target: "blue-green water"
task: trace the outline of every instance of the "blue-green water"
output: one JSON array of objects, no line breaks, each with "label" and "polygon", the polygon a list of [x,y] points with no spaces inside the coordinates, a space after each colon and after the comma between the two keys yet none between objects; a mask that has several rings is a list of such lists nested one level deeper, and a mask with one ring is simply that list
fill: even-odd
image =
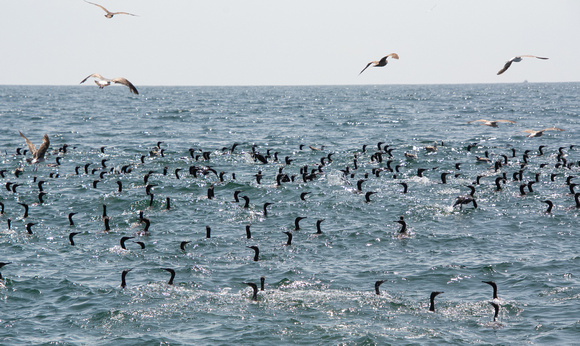
[{"label": "blue-green water", "polygon": [[[264,344],[575,344],[580,334],[580,304],[578,214],[566,177],[579,175],[579,136],[579,83],[561,84],[297,87],[138,87],[141,95],[135,97],[124,88],[0,86],[0,169],[6,171],[0,181],[0,199],[6,207],[0,218],[0,262],[12,262],[0,269],[0,344]],[[44,163],[28,166],[15,149],[26,147],[19,129],[38,146],[46,132],[52,143]],[[466,195],[477,176],[484,175],[474,194],[479,207],[452,208],[457,196]],[[520,183],[512,175],[520,170],[525,150],[530,150],[522,175],[525,183],[541,176],[530,194],[520,195]],[[303,182],[299,169],[307,164],[311,171],[330,153],[334,153],[313,181]],[[143,230],[138,211],[151,221],[150,234],[126,241],[127,251],[120,248],[120,239]],[[493,324],[492,289],[481,280],[498,283],[500,310],[498,322]],[[255,163],[251,155],[253,144],[261,154],[278,152],[279,162]],[[261,275],[266,278],[265,290],[252,302],[252,289],[242,282],[258,282]],[[516,124],[500,123],[498,129],[467,122],[480,119],[510,119]],[[189,168],[194,165],[224,172],[224,183],[213,173],[189,175]],[[527,138],[522,130],[558,127],[566,131],[548,131],[540,138]],[[492,165],[475,161],[487,151],[493,161],[509,159],[496,173]],[[382,164],[373,159],[379,141],[393,150],[391,159],[385,152]],[[210,152],[210,161],[192,160],[189,148]],[[236,189],[251,199],[249,209],[233,200]],[[145,190],[144,175],[149,172],[154,197],[152,207]],[[378,177],[372,174],[374,168],[386,168],[389,158],[400,173],[381,171]],[[279,168],[296,180],[275,185]],[[428,311],[430,292],[445,291],[436,298],[435,313]],[[398,236],[402,214],[410,229],[407,237]],[[35,179],[44,181],[44,202],[40,204]],[[570,168],[556,167],[560,146]],[[104,232],[103,203],[106,207],[112,231]],[[494,180],[505,172],[508,180],[498,192]],[[160,140],[164,157],[148,154]],[[169,273],[161,268],[175,268],[175,285],[168,285]],[[120,288],[122,270],[130,268],[125,289]],[[260,247],[260,261],[253,262],[252,244]],[[380,297],[374,293],[374,282],[383,279]],[[433,154],[423,149],[437,141],[440,146]],[[19,183],[15,193],[4,188],[7,182]],[[77,231],[74,248],[68,242],[68,233]],[[554,202],[552,214],[546,214],[546,198]],[[287,247],[285,230],[293,233],[293,244]],[[322,219],[322,235],[315,235],[317,219]],[[24,209],[19,203],[30,204],[29,216],[23,220]],[[207,199],[207,189],[214,184],[215,198]],[[442,172],[450,172],[446,184],[440,184]],[[246,239],[245,225],[251,225],[252,239]],[[294,218],[306,217],[294,231]],[[221,149],[239,143],[233,153]],[[171,198],[171,210],[165,210],[165,198]],[[211,238],[206,240],[206,224],[212,228]],[[76,211],[72,227],[66,216]],[[357,191],[357,180],[364,179],[361,193]],[[416,153],[417,159],[407,159],[403,153]],[[265,217],[261,206],[272,202]],[[427,169],[421,178],[417,176],[418,167]],[[374,191],[368,204],[363,193]],[[118,173],[130,163],[131,173]],[[19,177],[13,175],[18,166],[24,169]],[[25,224],[35,223],[29,236]],[[259,170],[263,177],[260,185],[255,179]],[[538,156],[538,146],[544,145],[544,155]],[[342,174],[348,165],[354,176]],[[401,182],[407,183],[409,192],[404,194]],[[67,153],[56,152],[67,143]],[[190,241],[182,252],[180,242]],[[468,152],[468,144],[479,143]],[[117,180],[124,185],[119,194]],[[132,241],[143,241],[145,249]],[[286,155],[294,161],[284,164]]]}]

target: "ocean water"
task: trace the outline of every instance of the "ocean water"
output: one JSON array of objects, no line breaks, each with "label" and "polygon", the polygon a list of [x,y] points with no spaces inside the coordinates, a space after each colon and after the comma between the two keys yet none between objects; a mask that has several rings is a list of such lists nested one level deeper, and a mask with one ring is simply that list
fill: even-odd
[{"label": "ocean water", "polygon": [[[0,199],[5,208],[0,218],[0,262],[12,262],[0,269],[0,344],[129,345],[143,344],[250,345],[293,344],[348,345],[425,344],[575,344],[580,334],[580,305],[578,213],[567,179],[580,184],[579,83],[547,84],[528,83],[489,85],[253,87],[139,87],[138,97],[123,87],[65,86],[0,86],[0,171]],[[29,166],[16,148],[27,148],[19,130],[38,146],[45,132],[51,139],[45,162]],[[468,194],[473,183],[477,206],[452,207],[457,197]],[[497,321],[493,323],[492,288],[481,281],[497,282],[500,309]],[[495,128],[467,122],[480,119],[510,119],[517,123],[501,123]],[[513,174],[522,170],[523,183],[539,179],[524,196]],[[263,275],[266,285],[254,302],[248,282],[258,283]],[[546,131],[542,137],[527,138],[524,129],[540,130],[553,126],[566,131]],[[252,145],[261,155],[271,154],[266,165],[252,159]],[[139,211],[150,221],[149,235],[142,235]],[[280,169],[295,180],[277,185],[276,177]],[[382,163],[375,159],[379,141],[393,154],[382,153]],[[435,298],[435,312],[428,312],[431,291],[445,292]],[[313,180],[304,182],[300,169],[319,172]],[[249,198],[249,208],[234,200],[234,191]],[[399,235],[401,215],[408,225],[407,235]],[[175,285],[168,285],[169,273],[162,268],[175,269]],[[149,173],[153,199],[146,193],[145,174]],[[495,179],[505,173],[507,179],[496,192]],[[121,288],[121,271],[132,268],[126,277],[127,287]],[[104,232],[103,204],[112,230]],[[149,155],[159,141],[164,156]],[[260,247],[259,261],[254,261],[250,246]],[[373,291],[376,280],[384,280],[379,296]],[[558,165],[560,147],[569,168]],[[509,162],[495,171],[493,162],[505,159]],[[15,193],[5,188],[7,182],[19,184]],[[126,251],[119,244],[122,236],[135,236],[126,241]],[[38,196],[40,179],[45,193],[42,204]],[[552,213],[546,213],[546,199],[554,202]],[[492,163],[477,162],[487,151]],[[190,166],[207,169],[192,176]],[[24,219],[24,207],[17,203],[29,204],[29,215]],[[438,142],[436,153],[423,149]],[[314,235],[319,218],[323,233]],[[71,247],[68,233],[78,232]],[[292,244],[288,246],[286,231],[293,234]],[[296,231],[294,219],[305,217]],[[66,216],[75,211],[73,227]],[[26,230],[27,223],[34,223],[31,236]],[[417,159],[406,158],[404,152],[417,154]],[[246,225],[251,228],[251,240],[246,237]],[[206,238],[206,226],[211,226],[211,238]],[[210,160],[204,160],[201,152],[209,152]],[[366,203],[365,192],[375,192]],[[263,204],[272,203],[264,216]],[[441,173],[450,173],[442,185]],[[66,154],[57,150],[67,143]],[[212,185],[215,197],[207,198]],[[189,241],[182,252],[180,242]],[[120,173],[129,164],[130,173]]]}]

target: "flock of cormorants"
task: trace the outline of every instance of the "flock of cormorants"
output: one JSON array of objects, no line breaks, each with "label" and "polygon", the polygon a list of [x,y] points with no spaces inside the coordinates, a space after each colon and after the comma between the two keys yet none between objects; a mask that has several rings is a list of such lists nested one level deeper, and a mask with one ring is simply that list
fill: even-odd
[{"label": "flock of cormorants", "polygon": [[[377,191],[364,191],[363,184],[370,179],[391,179],[402,187],[400,194],[413,193],[408,189],[413,177],[426,179],[423,175],[438,168],[412,168],[420,165],[418,155],[432,155],[442,148],[446,147],[445,143],[416,149],[416,153],[401,152],[397,147],[380,142],[376,146],[376,150],[369,150],[368,144],[355,151],[351,158],[352,166],[338,167],[332,164],[336,158],[334,152],[324,153],[326,147],[299,145],[298,154],[305,151],[322,154],[317,162],[299,167],[298,172],[293,162],[297,158],[288,154],[283,159],[270,149],[264,153],[255,145],[245,151],[237,149],[238,144],[212,151],[190,148],[185,156],[178,159],[190,162],[189,167],[176,168],[172,175],[166,166],[161,173],[148,169],[146,159],[152,161],[167,155],[162,142],[158,142],[148,153],[143,153],[138,161],[109,167],[105,158],[98,163],[91,162],[71,168],[65,165],[63,161],[69,151],[76,148],[65,144],[53,151],[54,163],[48,165],[46,155],[50,144],[49,137],[45,135],[39,149],[21,133],[29,149],[16,148],[13,162],[18,162],[18,167],[3,167],[0,171],[0,176],[4,183],[7,196],[2,196],[0,216],[14,214],[16,210],[9,204],[17,204],[24,208],[21,220],[27,221],[35,215],[29,215],[29,204],[20,201],[18,187],[39,190],[37,208],[42,208],[45,198],[51,198],[51,193],[45,191],[43,185],[49,179],[58,179],[60,171],[68,169],[72,172],[70,176],[96,176],[91,185],[93,189],[99,190],[98,183],[116,177],[117,195],[124,193],[121,177],[145,172],[142,179],[145,194],[154,205],[154,188],[160,185],[159,180],[155,185],[149,181],[152,176],[162,176],[166,179],[203,179],[208,183],[206,199],[216,199],[215,188],[228,181],[234,181],[258,188],[266,181],[274,183],[267,188],[277,189],[287,184],[305,187],[329,172],[339,173],[345,187],[352,186],[353,193],[362,195],[360,203],[374,203],[370,197]],[[474,209],[478,207],[476,194],[485,177],[494,176],[494,191],[499,194],[507,183],[518,183],[521,196],[534,192],[532,184],[542,185],[542,169],[552,166],[560,173],[551,173],[548,180],[553,181],[559,176],[563,176],[570,193],[575,198],[575,208],[580,208],[579,193],[574,190],[577,185],[571,172],[580,166],[580,162],[568,159],[568,152],[575,150],[573,145],[559,148],[550,155],[545,145],[540,145],[536,153],[529,150],[522,152],[520,161],[515,148],[510,149],[511,154],[490,154],[486,149],[483,157],[475,156],[475,164],[485,163],[484,168],[472,181],[469,194],[458,196],[452,207],[461,209],[471,204]],[[276,176],[268,176],[261,168],[251,181],[240,181],[236,176],[236,172],[217,171],[212,164],[215,155],[226,156],[242,155],[249,164],[277,171]],[[144,241],[150,234],[151,223],[142,209],[139,214],[139,223],[144,225],[142,230],[120,239],[120,248],[128,252],[125,241],[136,238],[143,238],[134,242],[144,249],[146,245]],[[235,190],[233,197],[242,210],[250,208],[250,199],[248,191]],[[33,176],[32,181],[24,181],[22,177],[25,171],[34,174],[39,172],[38,164],[57,169],[45,177]],[[445,171],[440,174],[440,184],[448,184],[448,176],[460,177],[462,162],[455,162],[455,171]],[[284,231],[287,237],[286,246],[293,246],[293,232],[302,230],[300,223],[307,216],[299,216],[294,219],[294,231]],[[402,215],[399,220],[392,221],[401,225],[396,238],[411,238],[405,219]],[[103,234],[111,231],[106,203],[102,208]],[[495,310],[494,322],[499,309],[496,284],[492,281],[483,281],[494,288],[492,305]],[[253,251],[253,261],[260,261],[260,248],[256,245],[246,246]],[[431,293],[429,311],[435,311],[434,298],[444,292],[436,291]],[[256,300],[258,296],[258,286],[251,282],[242,282],[253,289],[252,299]],[[126,275],[133,269],[125,269],[121,275],[121,287],[127,287]],[[260,209],[263,217],[268,217],[268,208],[274,203],[266,202]],[[470,155],[473,148],[480,148],[476,142],[461,149]],[[323,233],[321,226],[324,219],[317,219],[315,235]],[[83,232],[70,232],[68,239],[71,246],[75,246],[74,237]],[[173,284],[176,272],[171,268],[160,268],[172,274],[168,284]],[[26,233],[32,235],[35,222],[26,222]],[[531,169],[531,161],[538,158],[548,160]],[[163,208],[171,213],[171,200],[166,196]],[[524,173],[538,169],[531,180],[527,182]],[[68,221],[71,227],[75,225],[73,218],[75,211],[68,213]],[[549,200],[543,200],[549,206],[545,213],[552,213],[553,203]],[[306,201],[310,191],[300,192],[301,201]],[[179,246],[183,252],[191,241],[182,241]],[[375,293],[380,294],[379,287],[384,281],[375,281]],[[246,239],[253,239],[249,224],[246,229]],[[211,238],[211,228],[208,224],[206,228],[206,238]],[[371,172],[358,165],[364,162],[364,167],[372,166]],[[11,218],[6,218],[7,226],[11,231]],[[508,176],[507,169],[516,169],[512,176]],[[264,288],[265,277],[261,277],[261,288]],[[0,262],[1,268],[11,262]],[[101,147],[100,152],[105,153],[106,147]],[[25,158],[30,153],[33,159]],[[188,174],[180,174],[184,169]],[[6,211],[4,202],[9,205]],[[552,158],[557,162],[549,163]]]}]

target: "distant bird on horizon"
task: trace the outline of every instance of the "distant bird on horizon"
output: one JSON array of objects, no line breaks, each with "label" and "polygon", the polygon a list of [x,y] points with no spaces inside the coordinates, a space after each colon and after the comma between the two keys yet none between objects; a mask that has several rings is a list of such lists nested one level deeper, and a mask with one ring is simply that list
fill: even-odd
[{"label": "distant bird on horizon", "polygon": [[137,90],[133,84],[126,79],[122,77],[111,79],[105,78],[99,74],[95,73],[93,73],[81,81],[80,84],[84,83],[87,79],[91,78],[95,78],[95,82],[100,89],[105,88],[103,87],[111,85],[111,82],[120,84],[124,85],[128,87],[132,93],[137,94],[139,94]]},{"label": "distant bird on horizon", "polygon": [[32,155],[32,159],[27,159],[27,163],[36,163],[44,161],[44,156],[50,144],[49,138],[46,133],[43,137],[43,141],[38,150],[31,141],[19,131],[20,136],[24,138],[29,149]]},{"label": "distant bird on horizon", "polygon": [[497,74],[498,75],[499,75],[505,72],[510,67],[513,62],[521,62],[524,57],[528,57],[546,60],[549,58],[535,56],[533,55],[520,55],[522,56],[517,56],[512,58],[506,62],[504,66]]},{"label": "distant bird on horizon", "polygon": [[470,121],[467,123],[482,122],[480,125],[484,125],[492,127],[498,127],[497,123],[501,122],[506,123],[512,123],[512,124],[516,123],[515,121],[507,120],[490,120],[480,119],[478,120]]},{"label": "distant bird on horizon", "polygon": [[532,138],[530,137],[538,137],[542,136],[544,131],[566,131],[564,130],[559,128],[551,127],[539,131],[527,129],[522,132],[528,133],[530,134],[526,137]]},{"label": "distant bird on horizon", "polygon": [[372,67],[383,67],[387,65],[388,63],[387,58],[391,57],[394,59],[399,59],[399,58],[398,54],[394,53],[392,53],[383,57],[378,61],[373,61],[369,62],[366,66],[359,74],[359,75],[363,73],[368,67],[372,65]]},{"label": "distant bird on horizon", "polygon": [[113,18],[114,15],[120,14],[124,14],[134,16],[136,16],[137,15],[133,14],[125,12],[111,12],[102,6],[95,3],[90,2],[85,0],[85,2],[89,3],[101,8],[102,9],[106,12],[105,17],[108,18]]}]

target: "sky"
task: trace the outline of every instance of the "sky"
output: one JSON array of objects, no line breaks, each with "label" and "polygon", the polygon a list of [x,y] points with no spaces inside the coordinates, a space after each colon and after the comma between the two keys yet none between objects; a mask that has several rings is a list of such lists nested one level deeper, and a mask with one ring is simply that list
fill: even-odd
[{"label": "sky", "polygon": [[[0,85],[75,85],[91,73],[98,73],[108,78],[125,77],[135,85],[184,85],[189,86],[224,85],[319,85],[499,83],[580,81],[578,62],[580,55],[580,0],[402,0],[398,1],[252,0],[93,0],[111,11],[131,12],[138,16],[117,15],[111,19],[105,18],[103,10],[82,0],[0,0]],[[525,59],[500,76],[495,75],[509,58],[525,54],[549,57],[549,60]],[[367,63],[394,52],[400,56],[400,60],[391,60],[386,67],[369,69],[358,75]]]}]

